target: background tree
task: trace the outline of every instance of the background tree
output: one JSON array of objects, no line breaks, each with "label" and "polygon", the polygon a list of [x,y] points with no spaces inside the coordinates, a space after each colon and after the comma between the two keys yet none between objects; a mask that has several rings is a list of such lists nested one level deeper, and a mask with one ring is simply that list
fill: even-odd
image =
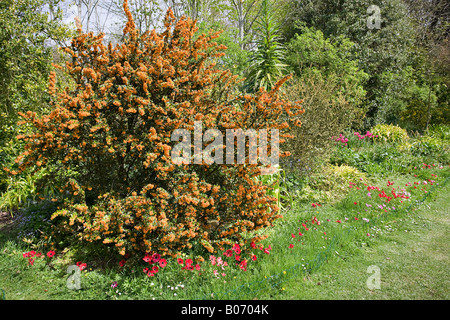
[{"label": "background tree", "polygon": [[[379,0],[375,1],[367,0],[341,1],[327,0],[286,1],[286,20],[284,26],[284,33],[289,40],[299,31],[297,21],[301,21],[308,27],[314,27],[323,32],[326,38],[333,38],[343,36],[355,43],[355,50],[359,52],[359,68],[371,76],[365,84],[367,95],[365,103],[367,107],[367,127],[377,122],[387,122],[398,121],[398,119],[386,119],[385,116],[399,114],[404,103],[396,97],[402,97],[410,81],[408,74],[403,71],[410,65],[414,55],[414,27],[408,13],[406,5],[400,0]],[[381,22],[380,29],[370,29],[367,25],[368,14],[367,9],[372,5],[377,5],[381,11]]]},{"label": "background tree", "polygon": [[[361,108],[363,102],[365,98],[366,92],[364,87],[369,75],[360,68],[358,60],[359,55],[353,42],[343,36],[339,36],[332,38],[325,38],[323,32],[314,28],[301,27],[299,31],[286,45],[286,61],[289,66],[289,70],[293,72],[300,82],[307,82],[309,78],[318,78],[314,75],[317,75],[325,81],[334,83],[334,94],[345,96],[347,101],[351,103],[357,115],[356,109]],[[360,118],[361,114],[356,117]]]},{"label": "background tree", "polygon": [[293,155],[285,164],[286,168],[298,169],[297,173],[304,175],[310,174],[312,169],[325,160],[332,148],[333,141],[330,137],[349,128],[358,128],[362,123],[365,111],[361,106],[366,94],[364,87],[365,82],[368,78],[368,74],[359,69],[357,52],[354,51],[355,44],[342,36],[331,39],[326,38],[322,32],[313,28],[301,27],[299,32],[286,44],[288,69],[294,74],[292,81],[288,82],[285,92],[288,98],[295,100],[302,99],[305,112],[302,117],[302,126],[291,130],[296,139],[289,140],[286,147]]},{"label": "background tree", "polygon": [[[20,129],[16,124],[19,118],[18,112],[32,111],[41,114],[44,110],[48,110],[48,103],[50,98],[47,92],[47,84],[53,58],[59,56],[55,49],[55,44],[61,44],[70,34],[67,27],[62,23],[63,12],[57,9],[61,1],[55,0],[6,0],[0,2],[0,168],[8,164],[20,145],[14,138]],[[0,192],[6,190],[8,181],[4,171],[0,170]]]},{"label": "background tree", "polygon": [[0,3],[0,113],[3,121],[0,136],[6,134],[5,129],[14,123],[17,119],[17,112],[26,110],[39,111],[46,108],[48,97],[45,92],[53,56],[52,42],[61,43],[68,35],[67,29],[62,26],[60,13],[56,12],[50,21],[49,12],[45,10],[50,2],[46,0],[33,1],[29,0],[5,0]]},{"label": "background tree", "polygon": [[[448,123],[450,119],[448,115],[450,111],[449,100],[450,96],[449,92],[450,84],[450,48],[449,44],[450,36],[450,4],[448,1],[438,0],[420,1],[412,0],[405,0],[408,7],[409,14],[415,23],[417,53],[423,57],[420,62],[421,69],[422,95],[416,95],[416,99],[404,113],[404,117],[421,129],[428,130],[430,123]],[[426,117],[422,117],[424,112],[426,112]]]},{"label": "background tree", "polygon": [[[159,2],[156,0],[134,0],[129,2],[129,6],[135,20],[136,28],[142,32],[145,32],[160,27],[161,20],[163,17],[163,12]],[[114,0],[112,1],[103,2],[102,6],[106,12],[111,12],[112,17],[116,17],[115,25],[120,29],[127,20],[127,18],[123,11],[123,0]],[[120,32],[116,32],[121,36]]]}]

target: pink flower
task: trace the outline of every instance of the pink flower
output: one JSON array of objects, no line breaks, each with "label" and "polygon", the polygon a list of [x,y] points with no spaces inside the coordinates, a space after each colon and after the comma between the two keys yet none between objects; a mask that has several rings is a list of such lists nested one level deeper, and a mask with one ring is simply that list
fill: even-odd
[{"label": "pink flower", "polygon": [[267,247],[265,250],[264,248],[264,253],[269,254],[271,253],[269,251]]},{"label": "pink flower", "polygon": [[196,264],[195,268],[198,272],[199,271],[201,267],[200,266],[199,264]]},{"label": "pink flower", "polygon": [[85,263],[83,263],[79,261],[79,262],[76,263],[76,264],[79,268],[81,270],[85,269],[87,266],[87,264]]},{"label": "pink flower", "polygon": [[225,251],[224,254],[225,256],[230,257],[233,255],[233,251],[229,249]]},{"label": "pink flower", "polygon": [[160,254],[155,253],[155,254],[152,255],[152,261],[155,263],[157,263],[161,258]]},{"label": "pink flower", "polygon": [[48,252],[47,255],[49,258],[53,257],[55,255],[55,251],[52,251],[52,250]]},{"label": "pink flower", "polygon": [[247,271],[247,262],[245,259],[241,262],[240,267],[243,271]]},{"label": "pink flower", "polygon": [[159,262],[160,267],[163,268],[167,265],[167,263],[166,259],[160,259]]},{"label": "pink flower", "polygon": [[186,264],[185,268],[186,270],[190,270],[190,271],[194,270],[194,266],[191,264]]}]

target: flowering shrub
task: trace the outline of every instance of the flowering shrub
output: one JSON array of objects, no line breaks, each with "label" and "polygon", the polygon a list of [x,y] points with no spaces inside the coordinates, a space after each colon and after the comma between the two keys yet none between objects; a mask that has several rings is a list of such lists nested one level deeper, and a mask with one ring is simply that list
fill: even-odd
[{"label": "flowering shrub", "polygon": [[[177,256],[183,250],[199,243],[211,253],[224,245],[240,240],[241,233],[266,227],[279,217],[275,199],[266,193],[271,189],[255,179],[260,173],[260,165],[241,164],[237,165],[206,164],[200,165],[174,164],[169,154],[175,142],[171,141],[171,133],[177,129],[193,130],[195,121],[202,121],[204,129],[279,129],[281,139],[291,137],[286,133],[291,125],[300,126],[297,116],[302,113],[299,103],[291,103],[279,97],[278,91],[287,78],[280,80],[269,93],[263,89],[252,95],[235,94],[236,77],[229,72],[216,68],[216,60],[224,55],[225,47],[212,42],[219,34],[196,35],[196,22],[184,17],[177,21],[169,8],[164,21],[165,30],[161,33],[154,31],[139,34],[125,0],[124,7],[128,20],[124,30],[124,41],[116,46],[103,44],[103,35],[83,34],[80,27],[70,46],[64,49],[71,57],[65,69],[72,78],[76,86],[60,91],[56,91],[55,72],[50,75],[51,113],[40,117],[31,112],[21,115],[34,129],[33,133],[17,137],[26,142],[25,152],[16,160],[20,171],[53,165],[54,174],[48,177],[48,183],[57,184],[57,178],[69,169],[74,170],[76,174],[57,185],[64,203],[52,216],[53,224],[52,238],[57,240],[76,239],[114,248],[121,255],[156,251],[163,255]],[[280,157],[287,156],[290,152],[281,152]],[[251,240],[258,241],[265,237],[259,236]]]}]

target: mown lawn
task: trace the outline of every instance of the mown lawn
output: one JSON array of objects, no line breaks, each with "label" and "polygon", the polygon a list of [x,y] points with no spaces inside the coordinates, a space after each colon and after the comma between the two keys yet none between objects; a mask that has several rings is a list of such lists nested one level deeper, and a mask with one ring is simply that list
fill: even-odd
[{"label": "mown lawn", "polygon": [[[450,272],[448,268],[450,253],[449,240],[450,214],[449,210],[450,204],[450,186],[448,183],[443,189],[439,190],[424,203],[417,208],[413,208],[408,216],[393,220],[378,226],[382,231],[382,235],[371,240],[370,246],[366,244],[350,254],[343,252],[331,263],[325,264],[321,270],[307,277],[286,283],[284,293],[276,297],[280,299],[381,299],[407,300],[412,299],[429,300],[433,299],[448,300],[450,296]],[[379,267],[381,280],[380,289],[368,289],[366,282],[373,273],[368,273],[368,268],[373,265]]]}]

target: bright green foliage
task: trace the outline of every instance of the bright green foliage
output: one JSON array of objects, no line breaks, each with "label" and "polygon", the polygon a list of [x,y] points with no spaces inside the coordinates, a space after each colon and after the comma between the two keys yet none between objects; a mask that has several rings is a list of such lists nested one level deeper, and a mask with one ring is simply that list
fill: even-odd
[{"label": "bright green foliage", "polygon": [[67,35],[67,30],[60,24],[62,18],[58,15],[51,18],[44,11],[45,6],[56,1],[42,0],[1,0],[0,5],[0,122],[1,126],[0,133],[0,142],[14,132],[17,112],[22,111],[41,111],[46,107],[49,100],[46,94],[48,79],[53,56],[52,49],[49,45],[51,40],[63,40]]},{"label": "bright green foliage", "polygon": [[257,43],[257,48],[251,57],[251,64],[249,68],[247,83],[247,89],[250,91],[256,91],[261,87],[269,91],[274,85],[283,75],[286,65],[284,62],[285,54],[285,50],[281,43],[281,39],[279,35],[279,28],[270,10],[270,2],[267,0],[262,3],[262,10],[263,12],[258,22],[258,26],[255,31],[260,35],[260,37]]},{"label": "bright green foliage", "polygon": [[241,77],[244,75],[249,66],[250,62],[250,52],[241,48],[240,44],[235,40],[235,36],[232,28],[227,28],[224,24],[219,21],[215,21],[214,23],[210,23],[204,22],[199,24],[199,29],[197,33],[199,35],[203,33],[207,34],[211,30],[214,32],[221,31],[220,37],[214,40],[220,45],[223,45],[227,47],[226,55],[222,56],[217,62],[219,67],[225,69],[229,69],[232,73]]},{"label": "bright green foliage", "polygon": [[374,141],[380,141],[392,143],[402,143],[408,140],[409,138],[406,130],[394,125],[378,124],[370,130],[374,137]]},{"label": "bright green foliage", "polygon": [[443,163],[448,163],[450,160],[449,153],[450,155],[450,127],[443,125],[434,125],[429,128],[429,133],[420,137],[412,143],[410,150],[413,155],[418,156],[432,157],[439,161]]},{"label": "bright green foliage", "polygon": [[344,95],[349,102],[355,106],[358,106],[364,98],[366,93],[363,86],[365,81],[368,79],[369,75],[359,68],[357,57],[355,50],[355,43],[342,36],[337,37],[333,39],[325,37],[322,31],[313,28],[301,27],[300,31],[291,39],[287,46],[288,50],[287,58],[287,62],[291,70],[304,82],[318,74],[327,82],[332,82],[336,84],[335,91],[337,97],[340,94]]},{"label": "bright green foliage", "polygon": [[434,137],[442,140],[446,142],[449,142],[450,140],[450,125],[434,125],[429,128],[429,135],[432,137]]},{"label": "bright green foliage", "polygon": [[6,167],[15,168],[14,159],[19,153],[23,145],[13,137],[29,129],[23,125],[20,129],[16,124],[18,120],[18,112],[34,111],[40,113],[48,107],[49,96],[47,94],[48,76],[53,59],[56,54],[51,46],[52,41],[61,41],[68,36],[68,29],[62,25],[61,12],[56,12],[50,17],[48,13],[50,5],[56,6],[61,0],[1,0],[0,5],[0,194],[8,188],[8,192],[3,200],[3,204],[17,205],[28,197],[30,188],[22,186],[24,185],[31,186],[32,177],[24,175],[11,180],[2,169]]}]

